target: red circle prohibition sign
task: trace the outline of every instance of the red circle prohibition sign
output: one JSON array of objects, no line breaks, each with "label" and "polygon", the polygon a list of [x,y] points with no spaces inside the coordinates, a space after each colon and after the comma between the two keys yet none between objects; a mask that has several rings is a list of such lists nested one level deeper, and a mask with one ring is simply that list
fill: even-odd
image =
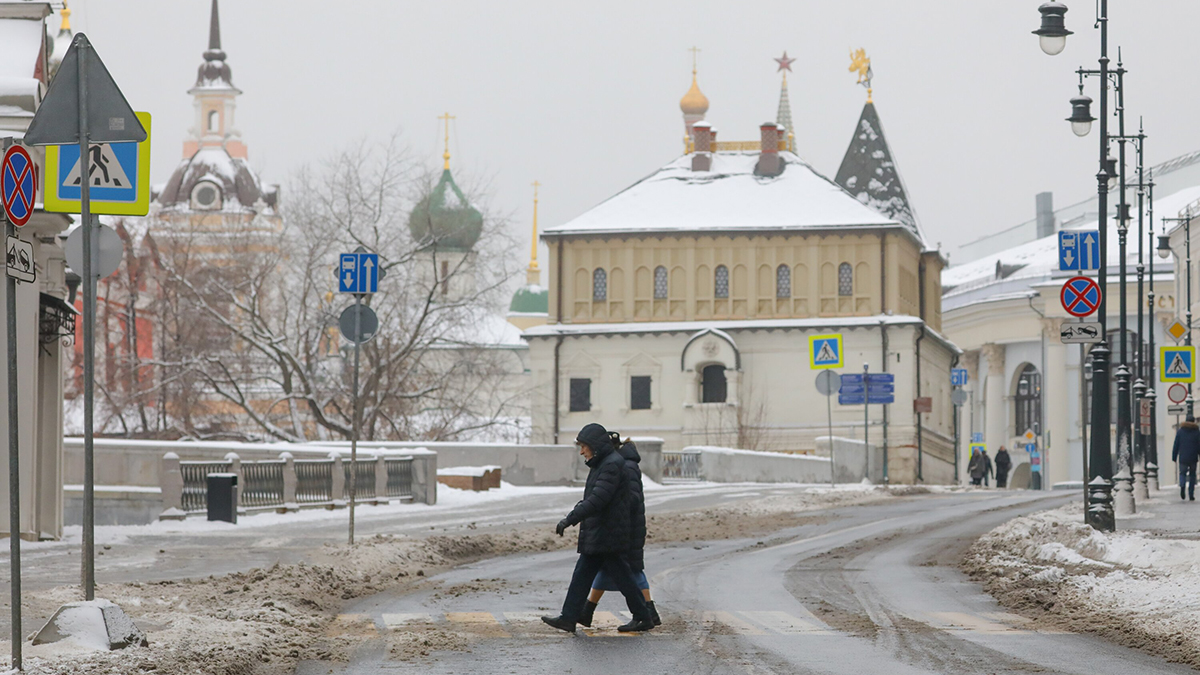
[{"label": "red circle prohibition sign", "polygon": [[1086,317],[1095,312],[1099,306],[1101,299],[1101,290],[1096,282],[1088,277],[1078,276],[1070,279],[1063,285],[1060,296],[1061,303],[1066,312],[1076,317]]},{"label": "red circle prohibition sign", "polygon": [[0,167],[0,199],[6,216],[17,227],[24,226],[29,220],[34,210],[36,187],[36,171],[35,166],[28,152],[21,146],[12,146],[5,154]]}]

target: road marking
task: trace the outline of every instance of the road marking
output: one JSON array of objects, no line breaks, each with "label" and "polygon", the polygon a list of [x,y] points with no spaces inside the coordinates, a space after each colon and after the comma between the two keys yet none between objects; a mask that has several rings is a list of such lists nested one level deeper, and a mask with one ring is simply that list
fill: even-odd
[{"label": "road marking", "polygon": [[1033,620],[1023,616],[1005,612],[982,613],[982,615],[990,619],[1012,626],[1040,633],[1049,634],[1073,634],[1068,631],[1051,628],[1033,626]]},{"label": "road marking", "polygon": [[453,623],[465,624],[475,631],[491,637],[511,637],[509,633],[503,628],[492,613],[488,612],[446,612],[446,621]]},{"label": "road marking", "polygon": [[540,623],[540,617],[544,614],[537,612],[504,612],[503,616],[506,622],[511,624],[530,623]]},{"label": "road marking", "polygon": [[385,627],[390,630],[394,630],[406,626],[416,624],[428,624],[433,622],[431,615],[418,613],[384,613],[381,617]]},{"label": "road marking", "polygon": [[711,630],[715,624],[719,623],[724,625],[736,634],[745,635],[763,635],[767,634],[765,631],[750,623],[726,611],[705,611],[702,615],[702,622]]},{"label": "road marking", "polygon": [[936,623],[932,625],[942,630],[954,630],[987,634],[1028,634],[1029,632],[982,617],[960,612],[934,612],[929,614]]},{"label": "road marking", "polygon": [[759,623],[771,630],[783,634],[813,634],[828,635],[833,633],[825,628],[817,619],[810,614],[808,619],[800,619],[782,611],[742,611],[738,613],[748,618]]}]

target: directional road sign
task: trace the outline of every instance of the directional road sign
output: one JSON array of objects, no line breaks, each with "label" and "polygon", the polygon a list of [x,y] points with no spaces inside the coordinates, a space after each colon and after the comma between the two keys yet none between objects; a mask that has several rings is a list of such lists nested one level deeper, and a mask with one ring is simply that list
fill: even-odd
[{"label": "directional road sign", "polygon": [[889,373],[868,374],[864,383],[864,373],[853,373],[841,375],[841,386],[839,390],[839,404],[843,405],[884,404],[894,404],[894,375]]},{"label": "directional road sign", "polygon": [[967,369],[961,368],[953,368],[951,371],[951,382],[952,386],[965,386],[968,382],[968,377],[969,377]]},{"label": "directional road sign", "polygon": [[983,442],[983,436],[982,432],[972,432],[972,443],[978,444]]},{"label": "directional road sign", "polygon": [[377,292],[379,256],[375,253],[358,252],[340,254],[338,271],[339,279],[339,292],[360,294],[373,293]]},{"label": "directional road sign", "polygon": [[[140,112],[135,114],[147,133],[147,139],[141,143],[129,142],[103,143],[89,146],[87,177],[90,184],[90,208],[92,214],[131,215],[145,215],[149,211],[150,193],[150,142],[151,115]],[[46,182],[45,207],[49,212],[80,213],[81,167],[79,145],[53,145],[46,148]]]},{"label": "directional road sign", "polygon": [[1098,229],[1088,231],[1059,231],[1059,270],[1064,271],[1081,271],[1098,269],[1100,265]]},{"label": "directional road sign", "polygon": [[810,369],[839,368],[843,366],[844,357],[843,350],[843,340],[841,334],[827,334],[809,336]]},{"label": "directional road sign", "polygon": [[1167,415],[1173,415],[1178,416],[1186,414],[1186,405],[1182,404],[1172,404],[1167,407]]},{"label": "directional road sign", "polygon": [[1181,404],[1185,402],[1188,394],[1188,389],[1184,384],[1178,383],[1173,383],[1168,387],[1167,394],[1170,403],[1175,404]]},{"label": "directional road sign", "polygon": [[[339,317],[339,330],[348,341],[360,344],[367,342],[372,339],[378,330],[379,324],[377,315],[369,306],[357,303],[346,308]],[[359,313],[358,326],[359,332],[355,334],[355,313]]]},{"label": "directional road sign", "polygon": [[1177,319],[1165,330],[1175,341],[1177,343],[1187,334],[1187,326]]},{"label": "directional road sign", "polygon": [[1167,382],[1195,382],[1195,346],[1162,346],[1160,350],[1160,381]]},{"label": "directional road sign", "polygon": [[1100,304],[1101,296],[1101,290],[1095,281],[1088,277],[1078,276],[1070,279],[1063,285],[1060,297],[1062,305],[1067,312],[1073,316],[1080,317],[1085,317],[1094,313]]},{"label": "directional road sign", "polygon": [[34,210],[37,182],[37,169],[28,152],[21,146],[13,145],[6,151],[0,164],[0,197],[5,215],[17,227],[25,226]]},{"label": "directional road sign", "polygon": [[20,281],[27,282],[34,282],[37,278],[33,258],[33,244],[10,235],[7,239],[6,252],[6,270],[8,275]]},{"label": "directional road sign", "polygon": [[1101,326],[1099,322],[1074,322],[1068,321],[1062,323],[1060,327],[1060,341],[1064,344],[1091,344],[1100,342],[1102,338]]}]

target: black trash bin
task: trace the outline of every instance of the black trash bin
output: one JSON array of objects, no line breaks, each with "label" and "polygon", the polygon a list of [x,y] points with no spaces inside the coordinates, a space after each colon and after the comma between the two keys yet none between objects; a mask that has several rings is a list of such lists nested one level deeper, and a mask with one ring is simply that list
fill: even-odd
[{"label": "black trash bin", "polygon": [[207,475],[207,521],[223,521],[237,524],[237,475],[233,473],[212,473]]}]

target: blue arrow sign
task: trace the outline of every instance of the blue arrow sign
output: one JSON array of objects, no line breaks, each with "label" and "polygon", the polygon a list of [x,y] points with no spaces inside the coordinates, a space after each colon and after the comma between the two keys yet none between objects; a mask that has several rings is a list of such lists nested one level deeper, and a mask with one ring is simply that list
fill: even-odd
[{"label": "blue arrow sign", "polygon": [[[894,384],[894,374],[890,373],[869,373],[867,381],[872,385],[881,384]],[[841,374],[841,382],[842,386],[849,385],[862,385],[864,380],[864,375],[861,373]]]},{"label": "blue arrow sign", "polygon": [[956,368],[951,370],[951,382],[952,386],[966,386],[968,382],[968,370],[961,368]]},{"label": "blue arrow sign", "polygon": [[1078,271],[1080,264],[1080,258],[1078,246],[1078,233],[1071,231],[1060,231],[1058,239],[1059,267],[1060,271]]},{"label": "blue arrow sign", "polygon": [[1091,230],[1078,232],[1080,262],[1078,269],[1081,271],[1092,270],[1097,270],[1101,267],[1099,236],[1099,230]]},{"label": "blue arrow sign", "polygon": [[873,391],[865,401],[862,393],[854,394],[839,394],[839,405],[862,405],[866,403],[873,405],[894,404],[894,396],[890,394],[875,394]]},{"label": "blue arrow sign", "polygon": [[1058,238],[1059,270],[1064,271],[1082,271],[1100,269],[1100,259],[1099,236],[1098,229],[1084,231],[1060,231]]},{"label": "blue arrow sign", "polygon": [[[871,381],[865,390],[873,396],[879,394],[894,394],[894,385],[886,383],[877,384]],[[840,388],[839,393],[853,395],[861,395],[864,391],[863,385],[845,384]]]},{"label": "blue arrow sign", "polygon": [[362,252],[341,253],[338,268],[339,292],[343,293],[364,294],[377,292],[378,280],[378,254]]}]

